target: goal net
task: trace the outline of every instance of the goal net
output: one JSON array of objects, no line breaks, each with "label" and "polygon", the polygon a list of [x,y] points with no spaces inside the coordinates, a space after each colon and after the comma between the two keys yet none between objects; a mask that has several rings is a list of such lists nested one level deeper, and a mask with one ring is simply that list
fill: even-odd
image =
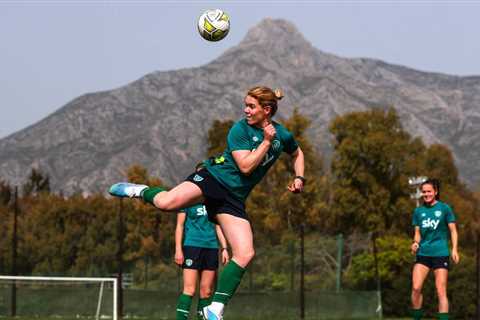
[{"label": "goal net", "polygon": [[0,276],[0,317],[6,316],[72,318],[109,319],[117,320],[117,278],[111,278],[54,277],[14,276]]}]

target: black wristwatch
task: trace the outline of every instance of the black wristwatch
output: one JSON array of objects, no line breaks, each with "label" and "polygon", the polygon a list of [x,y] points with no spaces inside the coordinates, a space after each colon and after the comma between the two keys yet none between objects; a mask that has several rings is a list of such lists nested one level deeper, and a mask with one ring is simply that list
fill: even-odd
[{"label": "black wristwatch", "polygon": [[295,176],[294,180],[295,179],[297,179],[301,180],[304,185],[306,184],[306,179],[302,176]]}]

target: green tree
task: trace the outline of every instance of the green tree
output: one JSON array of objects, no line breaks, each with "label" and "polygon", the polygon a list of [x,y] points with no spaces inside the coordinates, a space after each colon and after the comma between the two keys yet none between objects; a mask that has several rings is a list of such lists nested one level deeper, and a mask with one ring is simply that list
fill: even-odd
[{"label": "green tree", "polygon": [[8,182],[0,179],[0,206],[8,206],[13,196],[12,188]]},{"label": "green tree", "polygon": [[407,215],[413,208],[412,202],[409,197],[408,176],[419,170],[418,157],[424,150],[423,144],[418,139],[413,139],[403,129],[396,113],[393,109],[385,110],[374,109],[364,112],[353,112],[337,118],[332,122],[330,128],[335,140],[332,164],[332,196],[333,224],[340,230],[346,233],[357,231],[365,232],[386,230],[409,231],[410,220]]},{"label": "green tree", "polygon": [[26,183],[22,187],[23,195],[27,196],[32,195],[36,195],[41,192],[50,192],[50,180],[48,176],[43,174],[39,169],[32,168],[31,172],[28,178]]},{"label": "green tree", "polygon": [[214,120],[210,129],[209,129],[207,137],[208,141],[207,157],[216,156],[222,154],[226,147],[226,142],[228,133],[230,129],[234,124],[233,120],[227,120],[223,121],[219,120]]}]

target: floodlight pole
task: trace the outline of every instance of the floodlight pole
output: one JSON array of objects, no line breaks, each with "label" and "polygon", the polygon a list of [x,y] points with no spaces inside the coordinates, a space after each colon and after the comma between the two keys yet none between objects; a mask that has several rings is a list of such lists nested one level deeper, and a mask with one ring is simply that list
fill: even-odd
[{"label": "floodlight pole", "polygon": [[477,320],[480,320],[480,234],[478,229],[476,232],[476,285],[476,312],[476,316]]},{"label": "floodlight pole", "polygon": [[117,284],[117,295],[118,300],[117,309],[117,315],[118,319],[123,319],[123,283],[122,285],[123,279],[123,264],[124,244],[125,232],[123,212],[123,202],[121,197],[119,200],[119,205],[117,227],[117,247],[116,258],[118,266],[117,265],[118,270],[117,279],[118,279]]},{"label": "floodlight pole", "polygon": [[[13,209],[14,209],[13,225],[12,238],[12,258],[11,271],[11,275],[16,276],[17,274],[17,258],[18,236],[17,232],[18,218],[18,212],[19,214],[18,205],[18,188],[19,187],[15,186]],[[11,288],[11,317],[16,317],[16,296],[17,298],[16,289],[16,282],[14,279]]]},{"label": "floodlight pole", "polygon": [[305,271],[304,250],[305,245],[304,240],[304,223],[300,224],[300,291],[300,319],[305,319]]}]

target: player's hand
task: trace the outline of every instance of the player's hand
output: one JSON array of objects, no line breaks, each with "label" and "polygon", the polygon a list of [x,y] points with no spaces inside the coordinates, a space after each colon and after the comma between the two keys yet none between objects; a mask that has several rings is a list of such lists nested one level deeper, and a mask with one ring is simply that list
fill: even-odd
[{"label": "player's hand", "polygon": [[221,260],[223,265],[225,265],[229,262],[230,258],[228,251],[229,250],[223,249],[221,249]]},{"label": "player's hand", "polygon": [[174,260],[176,264],[180,266],[183,265],[184,260],[184,256],[183,251],[176,251],[175,253]]},{"label": "player's hand", "polygon": [[275,127],[274,127],[272,123],[268,123],[263,129],[264,133],[264,140],[271,142],[273,140],[276,133]]},{"label": "player's hand", "polygon": [[293,182],[287,187],[289,191],[290,191],[293,193],[298,193],[302,192],[304,188],[304,184],[302,180],[297,178],[295,178]]},{"label": "player's hand", "polygon": [[413,242],[411,246],[411,252],[414,256],[419,248],[419,244],[417,242]]},{"label": "player's hand", "polygon": [[457,264],[459,263],[460,259],[460,257],[457,250],[455,248],[451,253],[451,257],[454,263]]}]

